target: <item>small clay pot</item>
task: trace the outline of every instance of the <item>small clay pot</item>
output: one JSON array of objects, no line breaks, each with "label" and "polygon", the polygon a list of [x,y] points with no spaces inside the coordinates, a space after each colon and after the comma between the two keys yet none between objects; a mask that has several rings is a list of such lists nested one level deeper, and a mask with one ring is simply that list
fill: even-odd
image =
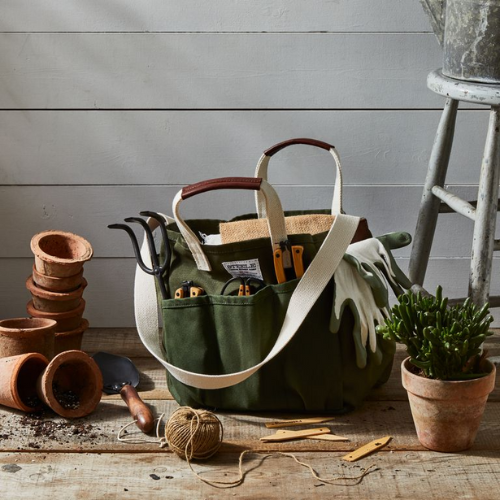
[{"label": "small clay pot", "polygon": [[79,327],[73,330],[64,332],[59,332],[55,334],[54,351],[54,356],[62,352],[70,350],[79,350],[81,349],[83,334],[89,327],[89,323],[87,319],[82,319]]},{"label": "small clay pot", "polygon": [[57,325],[55,321],[51,319],[41,318],[15,318],[0,320],[0,358],[13,356],[30,353],[41,353],[49,359],[53,358],[54,346],[54,335]]},{"label": "small clay pot", "polygon": [[27,307],[27,311],[29,315],[35,318],[42,318],[55,320],[58,324],[54,327],[56,333],[68,331],[76,329],[80,325],[86,303],[84,299],[82,298],[78,307],[72,310],[64,312],[46,312],[37,310],[34,306],[33,301],[28,302]]},{"label": "small clay pot", "polygon": [[38,233],[31,239],[31,249],[35,256],[35,266],[37,271],[47,276],[62,277],[67,277],[76,275],[81,272],[83,266],[86,261],[90,260],[93,254],[93,250],[89,242],[82,237],[72,233],[53,230]]},{"label": "small clay pot", "polygon": [[77,289],[83,283],[83,267],[78,274],[64,278],[45,275],[37,271],[35,266],[33,264],[33,270],[32,274],[33,280],[37,287],[54,292],[70,292]]},{"label": "small clay pot", "polygon": [[468,449],[473,445],[481,420],[489,393],[495,388],[496,368],[491,362],[487,361],[488,372],[486,376],[474,379],[454,381],[448,381],[429,379],[416,374],[413,366],[408,358],[403,361],[401,369],[403,386],[407,390],[413,418],[420,443],[427,448],[435,451],[446,452],[458,452]]},{"label": "small clay pot", "polygon": [[70,292],[54,292],[39,288],[34,282],[31,274],[27,279],[26,284],[26,288],[30,291],[35,309],[45,312],[65,312],[75,309],[80,305],[80,301],[83,295],[84,290],[87,285],[87,281],[83,277],[83,281],[80,287]]},{"label": "small clay pot", "polygon": [[54,357],[37,381],[37,393],[39,398],[57,414],[66,418],[78,418],[88,415],[95,409],[101,398],[103,386],[102,376],[99,368],[93,359],[81,350],[72,350],[63,352]]},{"label": "small clay pot", "polygon": [[36,388],[37,380],[49,363],[48,359],[40,353],[29,353],[0,359],[0,404],[27,412],[36,410],[41,408],[42,404],[37,395]]}]

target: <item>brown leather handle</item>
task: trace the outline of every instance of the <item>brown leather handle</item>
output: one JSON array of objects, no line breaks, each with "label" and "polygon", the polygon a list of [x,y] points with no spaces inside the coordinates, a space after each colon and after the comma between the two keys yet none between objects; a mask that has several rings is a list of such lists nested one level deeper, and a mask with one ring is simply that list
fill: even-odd
[{"label": "brown leather handle", "polygon": [[124,385],[120,391],[120,394],[123,400],[127,405],[132,416],[136,422],[137,427],[143,432],[146,433],[150,432],[154,426],[154,418],[149,408],[142,400],[133,386],[129,385]]},{"label": "brown leather handle", "polygon": [[182,190],[181,198],[184,200],[195,195],[214,190],[229,189],[243,189],[259,191],[261,186],[262,179],[253,177],[223,177],[199,182],[185,187]]},{"label": "brown leather handle", "polygon": [[297,138],[293,139],[290,139],[277,144],[268,149],[264,151],[264,155],[270,157],[287,147],[293,145],[309,145],[317,147],[324,149],[328,151],[334,147],[334,146],[322,141],[313,139],[305,138]]}]

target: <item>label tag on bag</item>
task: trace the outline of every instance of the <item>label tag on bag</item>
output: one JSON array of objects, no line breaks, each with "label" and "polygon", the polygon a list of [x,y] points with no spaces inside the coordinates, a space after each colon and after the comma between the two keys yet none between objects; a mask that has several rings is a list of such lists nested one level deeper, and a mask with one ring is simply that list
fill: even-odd
[{"label": "label tag on bag", "polygon": [[233,277],[250,277],[259,279],[263,281],[263,277],[258,259],[245,260],[226,262],[221,263],[229,274]]}]

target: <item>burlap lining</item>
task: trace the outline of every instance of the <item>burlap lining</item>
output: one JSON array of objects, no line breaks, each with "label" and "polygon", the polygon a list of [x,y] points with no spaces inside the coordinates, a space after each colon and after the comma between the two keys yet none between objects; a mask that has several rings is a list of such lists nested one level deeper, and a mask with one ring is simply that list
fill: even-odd
[{"label": "burlap lining", "polygon": [[[266,237],[269,237],[269,233],[267,219],[254,219],[220,223],[220,235],[222,244],[237,242]],[[290,216],[285,218],[286,231],[288,235],[299,234],[316,234],[329,231],[336,216],[324,214],[310,214],[306,215]]]}]

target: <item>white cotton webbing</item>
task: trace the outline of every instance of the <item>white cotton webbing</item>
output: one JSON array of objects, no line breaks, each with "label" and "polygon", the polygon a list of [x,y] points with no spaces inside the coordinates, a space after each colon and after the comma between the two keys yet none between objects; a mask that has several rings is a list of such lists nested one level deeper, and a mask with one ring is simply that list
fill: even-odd
[{"label": "white cotton webbing", "polygon": [[[263,197],[267,212],[269,215],[267,218],[268,226],[271,239],[271,251],[281,246],[279,244],[287,240],[287,236],[283,209],[279,198],[275,190],[266,180],[262,180],[259,191]],[[209,261],[204,253],[199,240],[180,215],[179,206],[183,200],[182,195],[181,189],[174,198],[172,206],[172,211],[178,227],[186,242],[192,254],[199,271],[211,271],[211,266]]]},{"label": "white cotton webbing", "polygon": [[[332,206],[331,211],[332,215],[336,215],[342,213],[342,191],[343,187],[342,176],[342,171],[340,157],[336,149],[332,147],[329,151],[334,160],[336,169],[336,176],[333,194]],[[263,154],[259,160],[255,172],[255,177],[259,177],[267,181],[268,179],[268,168],[271,157]],[[266,209],[265,202],[261,193],[257,191],[255,194],[256,206],[256,210],[259,218],[265,218],[268,212]]]},{"label": "white cotton webbing", "polygon": [[[202,389],[218,389],[228,387],[243,381],[272,359],[288,344],[331,279],[354,235],[359,223],[359,218],[340,214],[335,220],[320,249],[297,286],[292,295],[280,333],[274,346],[265,359],[259,364],[240,372],[221,375],[209,375],[193,373],[174,366],[165,361],[160,337],[158,329],[158,314],[156,292],[153,278],[143,272],[138,268],[136,272],[135,295],[135,310],[137,326],[141,340],[148,349],[175,378],[188,385]],[[150,263],[149,253],[146,240],[141,249],[144,262]],[[148,294],[147,287],[151,289]],[[163,326],[168,329],[168,324]]]}]

